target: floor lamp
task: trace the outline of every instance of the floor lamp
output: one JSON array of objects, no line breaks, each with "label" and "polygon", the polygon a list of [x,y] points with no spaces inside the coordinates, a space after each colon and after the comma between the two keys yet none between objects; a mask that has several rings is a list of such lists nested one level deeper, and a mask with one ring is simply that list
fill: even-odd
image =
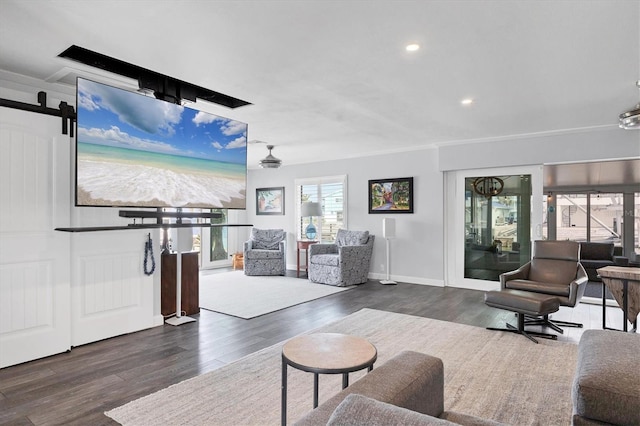
[{"label": "floor lamp", "polygon": [[383,218],[383,237],[385,238],[386,246],[386,269],[387,275],[385,280],[381,280],[380,283],[384,285],[393,285],[398,283],[390,279],[390,239],[395,237],[395,219],[391,218]]},{"label": "floor lamp", "polygon": [[178,326],[187,323],[196,321],[195,319],[187,316],[182,316],[181,291],[182,284],[181,280],[182,276],[182,251],[191,251],[193,246],[192,228],[186,227],[182,228],[177,228],[174,242],[176,249],[176,315],[164,321],[167,323],[174,326]]}]

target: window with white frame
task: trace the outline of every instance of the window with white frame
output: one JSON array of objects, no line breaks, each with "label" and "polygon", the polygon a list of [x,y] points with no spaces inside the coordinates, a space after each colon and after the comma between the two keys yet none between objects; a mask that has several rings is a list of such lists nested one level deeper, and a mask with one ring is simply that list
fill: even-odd
[{"label": "window with white frame", "polygon": [[[318,231],[315,239],[324,242],[334,242],[338,228],[347,228],[347,208],[346,204],[347,196],[347,175],[336,176],[295,179],[296,197],[296,226],[298,239],[306,239],[305,230],[310,220],[314,220],[314,224]],[[322,216],[310,218],[301,216],[301,205],[305,202],[319,202],[322,210]]]}]

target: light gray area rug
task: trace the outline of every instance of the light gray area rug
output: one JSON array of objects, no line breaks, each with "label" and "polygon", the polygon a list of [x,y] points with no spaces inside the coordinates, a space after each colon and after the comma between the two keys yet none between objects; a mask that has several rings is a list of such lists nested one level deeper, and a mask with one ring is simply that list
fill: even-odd
[{"label": "light gray area rug", "polygon": [[[576,361],[577,345],[541,339],[538,345],[519,335],[407,315],[368,309],[363,309],[336,322],[318,329],[313,332],[335,332],[361,336],[372,342],[378,349],[378,365],[405,349],[427,353],[442,359],[445,367],[445,409],[475,415],[513,425],[569,425],[571,421],[571,387]],[[281,342],[216,370],[169,387],[110,411],[105,414],[126,426],[161,424],[195,425],[277,425],[280,421],[281,368]],[[288,372],[288,422],[292,423],[312,409],[313,375],[289,367]],[[320,375],[320,404],[341,389],[341,375]],[[366,373],[351,373],[351,383]]]},{"label": "light gray area rug", "polygon": [[312,283],[307,280],[290,277],[278,276],[246,276],[241,270],[223,273],[201,274],[199,285],[199,304],[201,308],[226,314],[246,319],[252,318],[350,289],[355,287],[338,287]]}]

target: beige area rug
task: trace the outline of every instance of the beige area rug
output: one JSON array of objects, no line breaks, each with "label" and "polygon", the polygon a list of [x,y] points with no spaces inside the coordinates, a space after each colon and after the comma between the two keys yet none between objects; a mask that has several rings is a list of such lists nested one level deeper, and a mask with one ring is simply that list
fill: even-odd
[{"label": "beige area rug", "polygon": [[[336,322],[318,329],[313,332],[335,332],[356,335],[369,339],[378,349],[378,366],[405,348],[441,357],[445,368],[445,409],[485,417],[513,425],[569,425],[571,420],[571,387],[578,345],[541,339],[538,345],[519,335],[407,315],[368,309],[363,309]],[[276,425],[280,423],[281,367],[281,342],[216,370],[180,383],[110,411],[105,414],[124,425],[174,424],[179,425]],[[288,422],[292,423],[312,409],[313,375],[289,367],[288,372]],[[320,375],[320,404],[341,389],[341,375]],[[351,382],[362,376],[364,372],[351,373]]]},{"label": "beige area rug", "polygon": [[201,274],[199,285],[199,304],[201,308],[246,319],[252,318],[350,289],[356,287],[339,287],[312,283],[308,280],[281,276],[246,276],[241,270],[223,273]]}]

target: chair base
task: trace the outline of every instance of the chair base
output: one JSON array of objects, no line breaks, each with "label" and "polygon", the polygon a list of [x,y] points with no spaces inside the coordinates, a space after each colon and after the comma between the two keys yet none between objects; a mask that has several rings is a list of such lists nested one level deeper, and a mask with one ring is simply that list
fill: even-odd
[{"label": "chair base", "polygon": [[518,326],[516,327],[506,322],[506,328],[487,327],[488,330],[505,331],[520,334],[526,337],[530,340],[537,344],[539,342],[532,336],[554,340],[557,340],[557,335],[545,333],[540,332],[528,331],[524,329],[525,323],[525,315],[520,313],[516,313],[518,322]]},{"label": "chair base", "polygon": [[549,315],[544,315],[541,317],[536,317],[526,316],[528,317],[525,321],[525,325],[538,325],[545,326],[549,327],[558,332],[562,334],[563,330],[559,326],[571,327],[578,328],[583,328],[583,324],[577,323],[558,320],[553,320],[549,318]]}]

